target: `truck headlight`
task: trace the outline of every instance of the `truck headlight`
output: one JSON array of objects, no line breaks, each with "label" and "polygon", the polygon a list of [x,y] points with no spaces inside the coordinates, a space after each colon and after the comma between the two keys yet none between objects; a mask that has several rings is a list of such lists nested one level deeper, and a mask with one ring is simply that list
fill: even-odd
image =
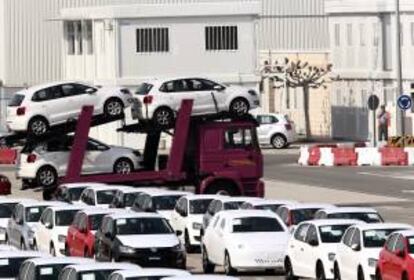
[{"label": "truck headlight", "polygon": [[335,259],[336,254],[334,253],[329,253],[328,256],[329,261],[332,261],[332,263]]},{"label": "truck headlight", "polygon": [[194,230],[200,230],[202,228],[202,224],[200,223],[193,223],[192,226]]},{"label": "truck headlight", "polygon": [[133,254],[135,251],[135,249],[131,247],[127,246],[125,246],[121,245],[119,248],[120,253],[127,254]]},{"label": "truck headlight", "polygon": [[376,267],[377,265],[378,260],[373,258],[369,258],[368,261],[368,266],[372,267]]},{"label": "truck headlight", "polygon": [[58,241],[62,243],[65,243],[66,241],[66,236],[64,235],[59,235],[58,237]]}]

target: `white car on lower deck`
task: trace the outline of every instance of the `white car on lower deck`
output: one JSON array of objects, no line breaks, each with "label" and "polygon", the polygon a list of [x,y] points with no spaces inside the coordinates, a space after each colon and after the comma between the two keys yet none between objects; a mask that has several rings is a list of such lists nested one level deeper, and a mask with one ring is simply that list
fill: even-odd
[{"label": "white car on lower deck", "polygon": [[412,225],[391,223],[378,223],[376,224],[365,224],[355,225],[347,229],[340,243],[337,248],[337,252],[335,257],[334,268],[335,279],[350,280],[375,279],[377,264],[380,252],[382,249],[388,236],[393,232],[408,229],[412,229]]},{"label": "white car on lower deck", "polygon": [[202,246],[203,268],[204,273],[213,273],[216,265],[224,266],[226,274],[235,274],[239,270],[276,270],[283,269],[284,265],[284,257],[289,237],[289,233],[287,228],[276,214],[270,211],[264,210],[231,210],[227,211],[223,211],[215,215],[206,230],[202,240]]},{"label": "white car on lower deck", "polygon": [[133,113],[133,117],[142,120],[152,120],[157,124],[163,126],[171,125],[175,117],[176,112],[179,110],[182,100],[187,99],[191,99],[194,101],[192,115],[200,115],[215,114],[219,112],[229,112],[234,115],[241,116],[248,114],[250,109],[254,109],[260,105],[259,96],[256,90],[245,88],[238,86],[227,86],[207,79],[194,77],[151,80],[144,83],[139,86],[134,96],[136,100],[132,107]]},{"label": "white car on lower deck", "polygon": [[276,149],[280,149],[288,147],[289,145],[297,140],[296,135],[294,123],[285,115],[279,114],[259,113],[255,114],[254,115],[259,124],[257,128],[257,133],[260,145],[270,145]]},{"label": "white car on lower deck", "polygon": [[97,262],[95,263],[88,264],[70,265],[65,267],[59,274],[57,280],[62,280],[83,279],[81,280],[90,279],[108,279],[110,274],[116,271],[123,270],[137,270],[141,268],[137,265],[129,263],[124,263],[102,262]]},{"label": "white car on lower deck", "polygon": [[125,270],[117,271],[113,273],[109,276],[108,280],[141,280],[139,279],[146,280],[159,280],[167,278],[165,277],[186,276],[190,276],[191,274],[184,270],[175,269],[161,268],[145,268],[137,270]]}]

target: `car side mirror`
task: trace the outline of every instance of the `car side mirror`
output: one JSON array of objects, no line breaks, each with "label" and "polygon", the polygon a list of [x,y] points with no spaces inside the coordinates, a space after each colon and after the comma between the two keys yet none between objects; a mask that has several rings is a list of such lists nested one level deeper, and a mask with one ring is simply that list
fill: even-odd
[{"label": "car side mirror", "polygon": [[309,240],[309,245],[315,247],[319,245],[319,244],[318,240],[314,239],[310,239],[312,240]]},{"label": "car side mirror", "polygon": [[88,94],[93,94],[97,91],[96,90],[92,88],[88,88],[88,90],[87,88],[85,92]]},{"label": "car side mirror", "polygon": [[53,227],[51,223],[45,223],[45,227],[48,229],[52,229],[52,227]]},{"label": "car side mirror", "polygon": [[355,251],[360,251],[361,249],[360,245],[358,244],[352,244],[351,247],[352,250]]},{"label": "car side mirror", "polygon": [[176,233],[177,236],[181,236],[183,233],[183,231],[179,230],[177,230]]},{"label": "car side mirror", "polygon": [[403,250],[397,250],[396,253],[397,256],[401,258],[404,258],[405,256],[405,251]]},{"label": "car side mirror", "polygon": [[215,85],[213,89],[216,91],[223,91],[224,89],[224,87],[219,85]]}]

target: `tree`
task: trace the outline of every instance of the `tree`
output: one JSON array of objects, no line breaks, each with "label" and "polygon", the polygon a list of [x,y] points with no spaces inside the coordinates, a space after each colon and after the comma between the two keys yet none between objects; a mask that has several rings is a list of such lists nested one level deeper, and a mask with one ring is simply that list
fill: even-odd
[{"label": "tree", "polygon": [[309,139],[312,137],[312,133],[310,125],[309,102],[310,89],[317,89],[322,87],[326,89],[328,81],[324,78],[332,71],[332,64],[329,64],[324,67],[310,66],[308,62],[302,62],[299,60],[295,62],[286,58],[281,63],[277,61],[272,65],[267,61],[265,61],[262,71],[262,78],[269,78],[274,85],[273,88],[281,88],[286,87],[294,88],[303,87],[303,103],[305,127],[306,138]]}]

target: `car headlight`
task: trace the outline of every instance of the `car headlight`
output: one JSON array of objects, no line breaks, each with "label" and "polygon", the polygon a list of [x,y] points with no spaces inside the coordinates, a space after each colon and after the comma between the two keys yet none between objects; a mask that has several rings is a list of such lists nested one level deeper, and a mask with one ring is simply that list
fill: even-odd
[{"label": "car headlight", "polygon": [[131,247],[127,246],[125,246],[121,245],[119,248],[120,253],[129,254],[133,254],[135,251],[135,249]]},{"label": "car headlight", "polygon": [[376,267],[377,265],[378,260],[373,258],[369,258],[368,261],[368,266],[372,267]]},{"label": "car headlight", "polygon": [[334,253],[329,253],[328,256],[329,261],[334,261],[335,259],[336,254]]},{"label": "car headlight", "polygon": [[200,230],[202,228],[202,224],[200,223],[193,223],[192,226],[194,230]]},{"label": "car headlight", "polygon": [[58,241],[62,243],[65,243],[66,241],[66,236],[64,235],[59,235],[58,237]]}]

